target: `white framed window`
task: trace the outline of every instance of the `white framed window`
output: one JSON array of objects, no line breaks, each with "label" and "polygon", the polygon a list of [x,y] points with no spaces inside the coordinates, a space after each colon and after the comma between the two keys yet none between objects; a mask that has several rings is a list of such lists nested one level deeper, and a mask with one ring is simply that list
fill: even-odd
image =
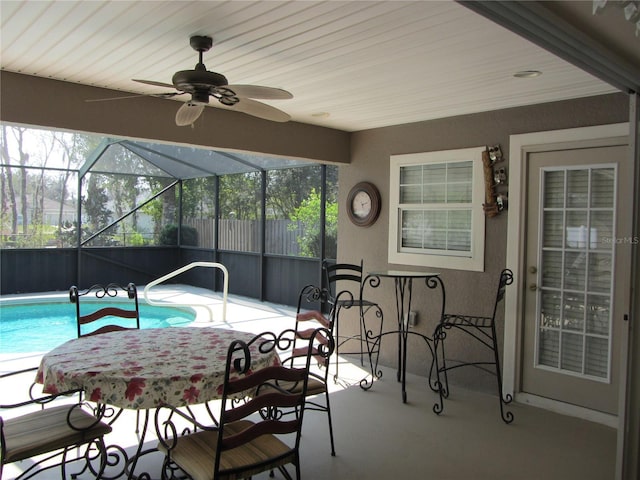
[{"label": "white framed window", "polygon": [[476,271],[484,271],[485,218],[482,205],[484,200],[484,187],[482,153],[486,150],[485,146],[465,149],[397,155],[392,155],[390,159],[390,190],[389,241],[388,262],[398,264]]}]

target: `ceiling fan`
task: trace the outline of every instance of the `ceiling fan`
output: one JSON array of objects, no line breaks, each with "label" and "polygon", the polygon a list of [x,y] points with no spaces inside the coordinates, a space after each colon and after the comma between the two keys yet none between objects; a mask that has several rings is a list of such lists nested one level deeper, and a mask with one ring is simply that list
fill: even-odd
[{"label": "ceiling fan", "polygon": [[175,119],[177,126],[185,126],[193,124],[200,116],[211,97],[217,100],[216,106],[245,113],[263,119],[279,122],[285,122],[290,120],[290,116],[285,112],[255,99],[277,100],[294,98],[291,93],[283,89],[254,85],[229,85],[225,76],[221,74],[207,70],[203,62],[203,53],[209,50],[213,44],[212,38],[207,36],[191,36],[190,41],[191,47],[199,53],[199,61],[193,70],[178,71],[173,75],[171,84],[147,80],[132,79],[137,82],[160,87],[175,88],[177,92],[155,95],[166,98],[190,93],[191,98],[178,109]]}]

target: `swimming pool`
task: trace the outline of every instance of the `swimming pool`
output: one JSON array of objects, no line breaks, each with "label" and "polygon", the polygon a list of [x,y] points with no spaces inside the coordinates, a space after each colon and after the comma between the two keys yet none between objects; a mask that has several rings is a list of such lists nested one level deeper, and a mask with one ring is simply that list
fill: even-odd
[{"label": "swimming pool", "polygon": [[[12,303],[0,305],[0,354],[26,353],[33,352],[46,352],[65,342],[77,336],[75,305],[67,302],[45,303]],[[196,314],[194,310],[182,307],[158,306],[153,306],[140,302],[139,307],[141,328],[161,328],[173,326],[186,326],[195,320]]]}]

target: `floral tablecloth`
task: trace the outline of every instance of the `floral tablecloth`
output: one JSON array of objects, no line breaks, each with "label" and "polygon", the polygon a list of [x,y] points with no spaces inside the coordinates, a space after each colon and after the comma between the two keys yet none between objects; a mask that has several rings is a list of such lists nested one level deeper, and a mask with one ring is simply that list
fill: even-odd
[{"label": "floral tablecloth", "polygon": [[[73,389],[83,389],[88,400],[129,409],[143,409],[154,408],[165,403],[175,406],[185,406],[221,398],[227,351],[233,340],[250,340],[254,334],[219,328],[170,327],[161,329],[147,329],[112,332],[70,340],[43,356],[35,381],[43,384],[45,393],[53,394]],[[279,360],[275,351],[267,354],[259,353],[256,348],[252,353],[252,370],[278,364]]]}]

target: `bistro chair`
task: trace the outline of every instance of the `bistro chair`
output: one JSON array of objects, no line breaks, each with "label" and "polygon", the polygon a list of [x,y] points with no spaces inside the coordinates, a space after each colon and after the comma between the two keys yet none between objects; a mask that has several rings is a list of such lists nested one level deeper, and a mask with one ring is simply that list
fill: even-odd
[{"label": "bistro chair", "polygon": [[[369,360],[372,373],[378,377],[382,374],[377,371],[383,315],[380,306],[375,302],[365,298],[363,294],[365,283],[363,260],[358,264],[341,263],[331,264],[325,260],[322,264],[325,284],[329,292],[328,301],[332,309],[335,309],[335,330],[334,334],[336,341],[336,358],[340,353],[340,347],[348,342],[355,341],[359,342],[359,352],[342,352],[346,354],[360,354],[361,365],[364,366],[364,359],[365,347]],[[347,310],[355,306],[357,310],[357,314],[359,321],[358,332],[351,335],[340,335],[340,314],[343,310]],[[376,332],[367,328],[366,320],[374,315],[379,327]],[[339,359],[337,357],[335,378],[337,379]],[[351,295],[345,296],[338,295],[343,291],[348,291]]]},{"label": "bistro chair", "polygon": [[[76,305],[77,336],[80,337],[130,329],[140,329],[140,318],[136,284],[130,283],[125,287],[115,283],[110,283],[106,285],[96,284],[85,290],[80,291],[76,286],[71,286],[69,292],[70,302]],[[106,415],[112,417],[110,425],[123,413],[121,408],[116,413],[113,409]],[[136,433],[139,433],[140,417],[140,412],[136,409]]]},{"label": "bistro chair", "polygon": [[[71,303],[76,304],[76,312],[78,337],[103,333],[131,328],[140,329],[140,321],[138,299],[136,286],[130,282],[125,288],[113,282],[106,285],[96,284],[85,290],[81,291],[75,286],[70,287],[69,294]],[[105,307],[105,303],[114,303]],[[127,294],[120,297],[119,293]],[[88,328],[90,324],[92,329]]]},{"label": "bistro chair", "polygon": [[[495,299],[492,305],[493,309],[489,316],[481,316],[443,313],[440,323],[436,327],[433,335],[435,372],[437,376],[435,388],[439,393],[439,402],[434,404],[433,411],[439,415],[444,409],[443,399],[449,397],[449,387],[447,371],[466,366],[475,366],[496,375],[501,416],[504,422],[508,424],[512,422],[515,416],[509,411],[505,411],[504,406],[510,403],[513,399],[510,394],[503,395],[500,358],[496,333],[496,315],[499,304],[504,298],[506,287],[513,283],[513,274],[511,270],[505,268],[500,274],[497,284]],[[454,331],[465,333],[468,339],[478,342],[492,352],[492,360],[478,361],[473,360],[459,361],[454,364],[448,364],[445,349],[446,341]],[[484,366],[494,366],[493,371]]]},{"label": "bistro chair", "polygon": [[[307,285],[300,292],[298,300],[295,327],[295,335],[292,350],[287,357],[282,360],[282,364],[292,366],[306,358],[308,348],[312,348],[315,362],[310,371],[307,392],[306,409],[327,413],[331,450],[331,455],[335,457],[335,451],[329,393],[327,380],[329,372],[330,356],[317,355],[318,345],[310,344],[316,328],[324,328],[332,333],[333,329],[336,309],[332,309],[328,318],[318,310],[306,310],[304,305],[316,304],[320,301],[327,298],[328,292],[313,285]],[[292,384],[283,386],[296,394],[300,389],[300,384]],[[324,347],[329,348],[325,338],[315,336],[316,340],[325,341]],[[349,292],[343,292],[340,297],[346,296]]]},{"label": "bistro chair", "polygon": [[[316,349],[306,348],[304,364],[295,366],[279,365],[251,370],[252,355],[276,349],[279,354],[291,349],[295,332],[287,329],[279,335],[268,332],[258,335],[248,342],[234,340],[228,348],[223,386],[220,418],[217,426],[204,425],[185,413],[170,406],[158,409],[156,416],[167,407],[171,412],[166,421],[156,421],[160,442],[157,448],[165,454],[162,471],[162,479],[180,477],[180,470],[194,480],[214,480],[247,478],[260,472],[278,470],[288,479],[292,478],[286,468],[289,463],[294,465],[296,479],[301,477],[299,449],[311,358],[329,358],[334,342],[328,329],[317,329],[312,333],[309,341],[320,346]],[[192,424],[192,428],[179,430],[187,433],[179,437],[176,422],[181,418]],[[294,383],[300,388],[292,389],[287,387]]]},{"label": "bistro chair", "polygon": [[[60,473],[55,478],[67,479],[67,463],[84,461],[85,465],[82,471],[89,469],[95,478],[100,478],[107,464],[106,450],[103,437],[111,431],[111,427],[86,410],[83,404],[56,402],[55,407],[52,402],[66,395],[77,393],[77,391],[61,392],[56,395],[36,394],[36,384],[32,384],[27,400],[0,405],[3,416],[0,416],[0,479],[2,479],[4,465],[31,459],[31,461],[16,479],[27,479],[53,468],[60,467]],[[4,394],[14,391],[20,375],[29,374],[35,375],[37,368],[29,368],[0,375],[3,385],[1,390]],[[69,454],[72,450],[83,447],[82,455],[69,459]],[[51,463],[57,456],[61,457],[59,463]]]}]

